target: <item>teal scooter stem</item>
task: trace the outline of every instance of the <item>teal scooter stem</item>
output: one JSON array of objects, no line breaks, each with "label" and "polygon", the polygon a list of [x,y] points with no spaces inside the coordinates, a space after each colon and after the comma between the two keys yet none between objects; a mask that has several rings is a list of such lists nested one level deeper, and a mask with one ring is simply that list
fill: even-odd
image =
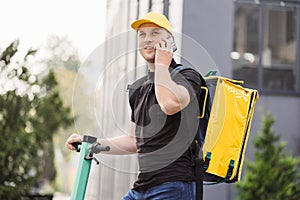
[{"label": "teal scooter stem", "polygon": [[88,181],[90,170],[92,160],[96,161],[97,165],[100,162],[94,157],[93,156],[94,153],[99,153],[102,151],[108,151],[111,149],[107,146],[102,146],[97,142],[97,138],[92,136],[84,135],[82,144],[80,143],[73,143],[73,145],[77,150],[78,153],[80,150],[80,155],[79,162],[76,174],[75,183],[74,183],[71,195],[71,200],[84,200],[86,189],[86,188]]}]

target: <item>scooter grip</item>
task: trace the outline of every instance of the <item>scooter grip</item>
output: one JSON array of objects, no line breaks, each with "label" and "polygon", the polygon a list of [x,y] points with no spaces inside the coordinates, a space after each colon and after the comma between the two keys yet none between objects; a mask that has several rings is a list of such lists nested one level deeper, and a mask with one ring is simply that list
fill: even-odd
[{"label": "scooter grip", "polygon": [[77,152],[80,152],[80,148],[79,145],[83,144],[80,142],[75,142],[70,144],[72,144],[72,146],[74,146]]},{"label": "scooter grip", "polygon": [[108,146],[102,146],[102,145],[98,143],[94,143],[93,146],[93,150],[94,152],[92,153],[100,153],[102,151],[109,151],[110,149],[110,147]]}]

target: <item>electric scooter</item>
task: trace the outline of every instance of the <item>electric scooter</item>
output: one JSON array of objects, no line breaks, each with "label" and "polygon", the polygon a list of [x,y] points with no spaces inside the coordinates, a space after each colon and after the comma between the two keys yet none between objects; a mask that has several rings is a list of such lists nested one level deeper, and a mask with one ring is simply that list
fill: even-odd
[{"label": "electric scooter", "polygon": [[99,162],[94,156],[93,158],[93,154],[97,154],[101,152],[102,151],[109,151],[111,147],[107,146],[101,146],[101,144],[97,142],[97,138],[92,136],[84,135],[83,138],[83,142],[81,143],[77,142],[72,144],[80,154],[79,162],[76,174],[76,176],[71,195],[71,200],[84,200],[86,189],[86,188],[88,181],[90,170],[92,160],[96,161],[97,166]]}]

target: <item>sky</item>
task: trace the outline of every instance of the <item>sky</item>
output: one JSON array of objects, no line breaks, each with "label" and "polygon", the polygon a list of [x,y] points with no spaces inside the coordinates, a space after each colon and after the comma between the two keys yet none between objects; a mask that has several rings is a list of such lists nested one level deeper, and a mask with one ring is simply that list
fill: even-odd
[{"label": "sky", "polygon": [[104,41],[105,33],[105,14],[106,0],[31,0],[0,0],[0,17],[1,21],[0,26],[0,48],[3,49],[16,39],[19,39],[20,44],[19,49],[22,51],[26,51],[30,48],[38,48],[46,44],[50,35],[54,35],[68,38],[78,50],[80,58],[84,60],[92,51]]}]

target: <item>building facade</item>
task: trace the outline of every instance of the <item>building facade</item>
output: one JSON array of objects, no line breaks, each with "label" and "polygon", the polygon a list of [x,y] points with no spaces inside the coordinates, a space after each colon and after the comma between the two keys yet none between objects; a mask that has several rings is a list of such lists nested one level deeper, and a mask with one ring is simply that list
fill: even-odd
[{"label": "building facade", "polygon": [[[261,119],[265,112],[269,112],[277,119],[273,127],[276,133],[282,134],[282,139],[287,142],[286,150],[291,150],[295,156],[300,154],[300,59],[300,1],[294,0],[281,1],[273,0],[264,1],[252,0],[219,1],[213,0],[191,0],[187,1],[179,0],[113,0],[107,2],[107,12],[106,39],[103,55],[104,69],[97,90],[96,101],[101,103],[96,107],[99,118],[98,123],[100,131],[99,137],[109,137],[129,133],[130,113],[126,89],[127,85],[146,73],[147,69],[144,62],[138,54],[135,32],[130,29],[130,23],[150,11],[164,13],[169,19],[173,27],[178,50],[175,54],[175,59],[184,64],[191,64],[198,67],[203,74],[212,69],[217,69],[220,75],[230,78],[245,80],[245,85],[259,90],[260,98],[257,104],[246,154],[246,159],[252,159],[253,148],[250,139],[255,136],[261,125]],[[134,155],[127,156],[101,156],[102,165],[98,167],[93,167],[87,193],[88,199],[120,199],[130,188],[136,178],[137,168],[137,161]],[[217,185],[204,187],[204,199],[218,199],[231,200],[235,198],[235,191],[234,184],[221,184]]]}]

